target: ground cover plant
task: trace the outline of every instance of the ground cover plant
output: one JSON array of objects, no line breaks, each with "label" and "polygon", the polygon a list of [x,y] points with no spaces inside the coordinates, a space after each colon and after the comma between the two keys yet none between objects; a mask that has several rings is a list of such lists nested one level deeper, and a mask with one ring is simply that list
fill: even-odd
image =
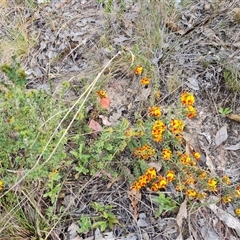
[{"label": "ground cover plant", "polygon": [[[47,14],[62,8],[69,14],[75,11],[70,3],[57,4],[47,1],[42,5],[38,2],[29,1],[15,2],[17,17],[27,11],[30,17],[29,22],[19,21],[19,35],[4,35],[1,47],[2,57],[0,91],[0,210],[3,217],[0,221],[0,239],[76,239],[98,238],[111,239],[143,239],[147,234],[148,239],[205,239],[211,236],[220,239],[230,236],[237,238],[240,234],[239,224],[240,206],[239,157],[239,144],[236,137],[239,132],[239,76],[238,63],[226,58],[228,50],[234,59],[237,42],[228,36],[226,30],[230,31],[237,22],[234,14],[232,20],[225,19],[225,13],[234,13],[238,10],[236,3],[196,3],[192,1],[182,1],[178,6],[175,2],[153,1],[138,1],[80,1],[79,9],[88,14],[75,26],[81,26],[81,34],[63,32],[65,27],[54,25],[59,20]],[[96,23],[95,17],[104,22],[97,30],[102,32],[78,41],[78,36],[84,35],[84,24]],[[39,43],[35,57],[26,61],[24,57],[30,52],[36,53],[34,48]],[[218,24],[213,34],[205,23],[213,24]],[[39,65],[32,71],[29,67],[37,59]],[[102,10],[97,17],[93,15],[97,8]],[[35,31],[40,27],[45,28],[45,33]],[[3,29],[9,29],[6,18]],[[218,40],[217,44],[211,41],[211,36]],[[202,43],[196,40],[201,35]],[[39,17],[38,10],[45,16]],[[5,12],[9,3],[5,2]],[[68,26],[68,18],[63,26]],[[199,32],[200,25],[204,33]],[[46,55],[50,58],[46,64]],[[17,48],[9,48],[11,44]],[[222,31],[227,35],[222,37]]]}]

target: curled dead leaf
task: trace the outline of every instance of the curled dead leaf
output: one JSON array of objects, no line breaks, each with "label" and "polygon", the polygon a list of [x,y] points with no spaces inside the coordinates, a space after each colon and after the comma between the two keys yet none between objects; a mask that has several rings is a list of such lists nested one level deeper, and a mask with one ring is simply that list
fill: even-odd
[{"label": "curled dead leaf", "polygon": [[99,118],[103,119],[102,120],[103,125],[107,126],[111,126],[112,124],[113,123],[109,122],[108,117],[103,115],[99,115]]},{"label": "curled dead leaf", "polygon": [[152,162],[148,163],[149,168],[150,167],[154,167],[156,170],[156,172],[159,172],[160,171],[162,167],[162,163],[160,162]]},{"label": "curled dead leaf", "polygon": [[139,203],[141,200],[141,196],[142,198],[141,192],[138,190],[133,189],[127,192],[128,194],[129,199],[130,199],[133,212],[133,215],[135,219],[137,219],[139,214]]},{"label": "curled dead leaf", "polygon": [[228,117],[228,118],[235,121],[240,122],[240,115],[235,114],[231,114],[226,116]]}]

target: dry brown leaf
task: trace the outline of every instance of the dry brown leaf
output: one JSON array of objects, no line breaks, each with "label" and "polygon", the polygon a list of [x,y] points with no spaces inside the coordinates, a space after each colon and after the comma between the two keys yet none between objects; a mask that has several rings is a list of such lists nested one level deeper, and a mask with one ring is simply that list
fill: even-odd
[{"label": "dry brown leaf", "polygon": [[127,192],[130,200],[131,201],[131,205],[133,210],[133,215],[135,219],[137,219],[139,214],[139,201],[141,201],[141,192],[138,190],[132,190]]},{"label": "dry brown leaf", "polygon": [[95,120],[91,119],[89,125],[89,126],[93,131],[97,132],[102,130],[102,126],[97,122]]},{"label": "dry brown leaf", "polygon": [[156,172],[159,172],[160,171],[162,167],[162,163],[160,162],[152,162],[148,163],[149,168],[150,167],[154,167],[156,170]]},{"label": "dry brown leaf", "polygon": [[227,131],[227,127],[225,124],[223,127],[219,129],[217,133],[216,132],[215,142],[217,146],[221,145],[226,139],[227,141],[228,135]]},{"label": "dry brown leaf", "polygon": [[[230,228],[234,229],[237,233],[240,238],[240,222],[237,218],[226,212],[220,208],[214,203],[212,203],[208,205],[208,208],[212,210],[221,221]],[[209,202],[217,202],[219,199],[216,197],[212,196],[209,200]]]},{"label": "dry brown leaf", "polygon": [[240,122],[240,115],[234,114],[229,114],[231,115],[227,115],[227,116],[229,119],[234,120],[238,122]]},{"label": "dry brown leaf", "polygon": [[183,220],[185,218],[186,220],[187,216],[187,199],[185,199],[183,203],[181,205],[178,213],[176,219],[178,227],[181,229]]},{"label": "dry brown leaf", "polygon": [[186,132],[183,132],[182,134],[184,141],[185,139],[186,145],[186,151],[189,151],[188,155],[190,152],[190,150],[198,151],[199,153],[199,148],[198,143],[196,139],[196,134],[190,134]]},{"label": "dry brown leaf", "polygon": [[208,168],[212,174],[215,174],[215,167],[211,159],[206,152],[206,164]]},{"label": "dry brown leaf", "polygon": [[107,126],[111,126],[112,124],[113,123],[109,122],[108,117],[103,115],[99,115],[99,118],[103,119],[102,120],[103,125]]},{"label": "dry brown leaf", "polygon": [[182,239],[182,227],[183,219],[186,219],[187,217],[187,199],[185,199],[183,203],[181,205],[178,213],[176,218],[177,226],[178,224],[180,234],[179,235],[177,239],[180,240]]}]

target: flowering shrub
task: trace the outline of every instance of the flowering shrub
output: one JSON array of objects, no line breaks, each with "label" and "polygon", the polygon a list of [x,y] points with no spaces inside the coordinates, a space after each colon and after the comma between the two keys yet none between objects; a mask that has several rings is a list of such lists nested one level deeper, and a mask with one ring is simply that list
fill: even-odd
[{"label": "flowering shrub", "polygon": [[[139,137],[143,142],[147,139],[153,145],[144,144],[140,147],[133,148],[133,156],[144,161],[145,160],[153,159],[157,156],[163,164],[162,174],[158,174],[154,168],[150,167],[144,174],[139,176],[137,181],[132,184],[131,189],[138,190],[146,187],[155,192],[160,190],[164,190],[171,182],[175,187],[176,191],[179,191],[183,193],[191,200],[202,200],[212,193],[222,192],[222,202],[227,203],[240,198],[240,186],[238,186],[234,189],[226,188],[225,190],[224,186],[229,186],[231,183],[229,176],[218,177],[213,175],[200,167],[199,162],[201,159],[201,154],[198,152],[193,150],[188,152],[184,151],[183,138],[182,134],[185,126],[184,119],[186,117],[191,119],[197,116],[197,112],[194,106],[195,101],[194,94],[187,92],[182,92],[180,99],[180,114],[175,114],[179,117],[163,115],[160,106],[148,107],[148,117],[143,125],[145,126],[144,133]],[[138,67],[133,70],[137,75],[143,72],[143,68]],[[146,79],[141,79],[141,84],[145,86],[144,82]],[[236,210],[236,215],[240,215],[240,209]],[[147,85],[149,82],[145,81]]]}]

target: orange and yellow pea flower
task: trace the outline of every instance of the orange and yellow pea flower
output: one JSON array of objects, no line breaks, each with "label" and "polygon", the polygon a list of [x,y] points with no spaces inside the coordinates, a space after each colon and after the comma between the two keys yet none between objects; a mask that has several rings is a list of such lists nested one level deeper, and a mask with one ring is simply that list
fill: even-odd
[{"label": "orange and yellow pea flower", "polygon": [[227,185],[230,185],[231,183],[229,176],[226,175],[222,177],[222,181]]},{"label": "orange and yellow pea flower", "polygon": [[240,216],[240,208],[236,208],[235,210],[235,214],[238,216]]},{"label": "orange and yellow pea flower", "polygon": [[141,187],[145,187],[149,181],[149,178],[147,176],[141,175],[143,176],[140,176],[138,181],[141,186]]},{"label": "orange and yellow pea flower", "polygon": [[197,192],[193,189],[190,189],[186,190],[186,195],[192,198],[193,198],[197,196]]},{"label": "orange and yellow pea flower", "polygon": [[162,152],[162,158],[165,160],[170,160],[172,155],[172,151],[169,149],[163,149]]},{"label": "orange and yellow pea flower", "polygon": [[165,130],[166,130],[166,126],[161,120],[157,120],[157,122],[156,120],[152,128],[153,141],[154,140],[156,142],[162,142],[162,135]]},{"label": "orange and yellow pea flower", "polygon": [[149,107],[149,114],[150,116],[159,117],[157,118],[161,117],[161,111],[159,107]]},{"label": "orange and yellow pea flower", "polygon": [[159,191],[157,190],[162,189],[166,187],[167,185],[167,181],[163,176],[159,176],[157,181],[153,182],[151,188],[152,191]]},{"label": "orange and yellow pea flower", "polygon": [[134,151],[134,157],[140,157],[142,159],[147,160],[153,156],[155,155],[155,149],[154,149],[150,146],[146,144],[139,148],[135,148]]},{"label": "orange and yellow pea flower", "polygon": [[185,125],[184,122],[178,119],[172,119],[172,120],[170,124],[170,128],[169,128],[170,130],[173,134],[177,134],[182,133]]},{"label": "orange and yellow pea flower", "polygon": [[202,171],[200,172],[198,177],[202,180],[206,179],[207,177],[207,172],[206,171]]},{"label": "orange and yellow pea flower", "polygon": [[144,86],[149,84],[150,83],[150,79],[148,78],[142,78],[140,81],[141,85],[145,85]]},{"label": "orange and yellow pea flower", "polygon": [[168,183],[173,181],[175,179],[175,175],[174,171],[170,170],[168,172],[167,170],[166,176]]},{"label": "orange and yellow pea flower", "polygon": [[131,187],[131,190],[140,190],[142,186],[141,185],[138,181],[135,181]]},{"label": "orange and yellow pea flower", "polygon": [[217,181],[214,179],[210,179],[209,178],[208,183],[209,190],[213,191],[217,191],[217,186],[216,188]]},{"label": "orange and yellow pea flower", "polygon": [[232,201],[232,197],[228,195],[224,196],[223,195],[222,199],[221,199],[223,203],[228,203]]},{"label": "orange and yellow pea flower", "polygon": [[200,160],[201,158],[201,154],[198,152],[194,152],[193,155],[196,160]]},{"label": "orange and yellow pea flower", "polygon": [[240,197],[240,185],[236,186],[234,193],[234,195],[237,199],[238,198]]},{"label": "orange and yellow pea flower", "polygon": [[141,75],[143,71],[143,67],[139,65],[134,69],[134,73],[137,75]]},{"label": "orange and yellow pea flower", "polygon": [[157,176],[155,168],[151,167],[146,171],[145,175],[151,180],[155,178],[156,178],[156,174]]},{"label": "orange and yellow pea flower", "polygon": [[160,176],[158,178],[159,182],[158,180],[158,185],[159,189],[165,188],[166,187],[168,183],[166,179],[164,177]]},{"label": "orange and yellow pea flower", "polygon": [[187,154],[182,154],[179,161],[183,164],[186,165],[190,165],[191,163],[191,159],[189,155]]},{"label": "orange and yellow pea flower", "polygon": [[186,111],[186,116],[190,119],[197,116],[197,112],[195,108],[192,106],[187,106]]},{"label": "orange and yellow pea flower", "polygon": [[192,106],[194,104],[195,100],[195,99],[192,93],[184,92],[183,92],[181,96],[181,101],[182,105]]},{"label": "orange and yellow pea flower", "polygon": [[100,90],[96,92],[98,96],[102,99],[102,98],[106,98],[106,91],[102,90]]},{"label": "orange and yellow pea flower", "polygon": [[158,184],[159,183],[155,182],[151,185],[151,188],[150,189],[155,192],[158,191]]}]

